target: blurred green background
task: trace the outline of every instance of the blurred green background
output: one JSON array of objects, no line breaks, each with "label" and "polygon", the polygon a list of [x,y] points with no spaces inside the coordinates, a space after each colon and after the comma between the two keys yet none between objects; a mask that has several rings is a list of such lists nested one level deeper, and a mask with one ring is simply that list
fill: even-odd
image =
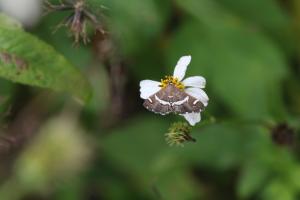
[{"label": "blurred green background", "polygon": [[[297,137],[300,124],[300,2],[296,0],[128,0],[85,0],[93,5],[89,8],[93,14],[98,15],[108,37],[88,27],[90,43],[75,45],[72,37],[68,37],[69,30],[63,27],[53,34],[54,27],[71,12],[53,12],[45,17],[39,16],[34,24],[24,25],[27,31],[46,42],[62,54],[86,76],[93,88],[93,96],[87,105],[80,105],[67,95],[40,88],[13,83],[4,78],[0,78],[0,200],[7,200],[113,200],[117,199],[215,200],[253,199],[272,200],[300,200],[300,149]],[[172,73],[177,60],[184,55],[192,55],[192,60],[186,75],[203,75],[207,81],[206,91],[210,99],[209,105],[202,115],[202,122],[192,129],[192,136],[197,139],[197,143],[185,143],[184,147],[168,146],[163,138],[171,123],[183,119],[176,116],[159,116],[144,109],[139,94],[139,81],[145,79],[157,80]],[[107,7],[98,10],[96,5]]]}]

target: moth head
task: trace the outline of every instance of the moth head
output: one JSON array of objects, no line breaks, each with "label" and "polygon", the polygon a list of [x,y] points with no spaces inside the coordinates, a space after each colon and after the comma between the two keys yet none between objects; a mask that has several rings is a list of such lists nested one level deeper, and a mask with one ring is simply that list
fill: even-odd
[{"label": "moth head", "polygon": [[159,86],[160,87],[163,89],[167,87],[169,85],[173,85],[177,88],[181,90],[184,90],[185,86],[184,85],[181,81],[178,80],[178,78],[171,76],[165,76],[165,78],[160,80],[162,81],[161,82]]}]

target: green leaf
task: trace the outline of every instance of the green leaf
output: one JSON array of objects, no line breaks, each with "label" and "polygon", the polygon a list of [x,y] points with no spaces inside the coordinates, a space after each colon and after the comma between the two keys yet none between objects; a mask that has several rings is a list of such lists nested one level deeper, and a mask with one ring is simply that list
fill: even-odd
[{"label": "green leaf", "polygon": [[75,96],[80,100],[85,102],[91,97],[91,91],[90,86],[87,80],[80,71],[61,55],[58,53],[49,45],[28,33],[27,33],[15,22],[11,23],[11,19],[3,15],[0,15],[0,76],[11,81],[38,87],[47,88],[63,92],[68,92]]}]

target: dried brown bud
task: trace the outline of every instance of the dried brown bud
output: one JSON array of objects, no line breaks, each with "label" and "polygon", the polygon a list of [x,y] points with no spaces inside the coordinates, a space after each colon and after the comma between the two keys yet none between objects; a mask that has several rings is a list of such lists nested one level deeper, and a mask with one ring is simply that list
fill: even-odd
[{"label": "dried brown bud", "polygon": [[95,15],[89,11],[85,4],[85,0],[77,0],[71,3],[67,2],[66,2],[59,5],[54,5],[47,1],[46,2],[46,7],[47,11],[46,14],[57,11],[72,11],[70,15],[66,18],[59,24],[58,25],[55,30],[63,26],[66,26],[74,37],[75,43],[78,43],[82,38],[82,40],[85,45],[88,41],[89,43],[89,38],[87,36],[87,30],[86,26],[87,22],[92,22],[90,23],[94,26],[95,30],[102,32],[100,33],[104,33],[104,32],[100,23]]},{"label": "dried brown bud", "polygon": [[295,143],[296,139],[296,135],[295,130],[287,125],[288,124],[283,123],[281,124],[279,124],[272,128],[274,129],[271,130],[272,138],[273,142],[281,146],[293,146]]}]

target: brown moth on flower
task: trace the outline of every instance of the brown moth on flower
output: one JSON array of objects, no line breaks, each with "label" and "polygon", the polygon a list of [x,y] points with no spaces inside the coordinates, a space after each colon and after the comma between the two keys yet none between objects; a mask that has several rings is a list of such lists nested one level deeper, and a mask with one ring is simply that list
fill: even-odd
[{"label": "brown moth on flower", "polygon": [[193,126],[201,120],[201,116],[200,114],[205,108],[208,104],[209,98],[202,88],[205,88],[206,82],[205,78],[201,76],[194,76],[187,78],[183,80],[187,67],[191,61],[191,56],[184,56],[179,59],[174,70],[173,76],[167,76],[159,82],[150,80],[144,80],[140,82],[140,97],[145,100],[143,106],[152,112],[164,115],[172,113],[181,115]]}]

